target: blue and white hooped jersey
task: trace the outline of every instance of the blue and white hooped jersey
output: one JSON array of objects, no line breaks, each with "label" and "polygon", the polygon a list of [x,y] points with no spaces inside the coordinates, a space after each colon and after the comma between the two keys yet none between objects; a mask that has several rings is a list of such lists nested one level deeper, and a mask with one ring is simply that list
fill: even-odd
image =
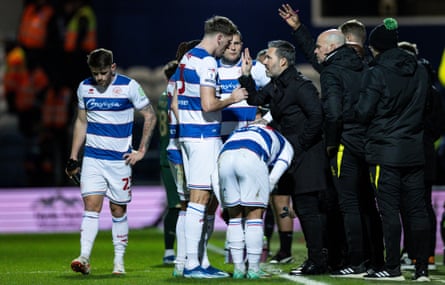
[{"label": "blue and white hooped jersey", "polygon": [[273,166],[278,160],[282,160],[289,166],[293,157],[293,149],[289,142],[277,131],[272,128],[271,127],[259,124],[253,124],[255,125],[250,125],[234,130],[227,140],[224,144],[220,152],[220,156],[225,151],[235,149],[239,149],[243,148],[251,151],[258,155],[268,166]]},{"label": "blue and white hooped jersey", "polygon": [[134,109],[142,109],[151,103],[142,88],[136,81],[123,75],[117,74],[110,85],[104,90],[99,90],[103,87],[97,86],[93,78],[89,78],[80,83],[77,92],[79,108],[85,110],[87,115],[87,126],[84,156],[98,159],[109,160],[124,160],[123,155],[130,152],[132,148],[132,133],[134,117]]},{"label": "blue and white hooped jersey", "polygon": [[168,106],[169,114],[168,112],[169,126],[169,132],[170,136],[169,143],[167,146],[167,156],[168,160],[175,164],[183,164],[182,158],[179,147],[179,126],[176,117],[174,113],[171,109],[171,104],[174,94],[176,79],[179,75],[179,70],[178,68],[169,80],[167,86],[166,90],[168,98]]},{"label": "blue and white hooped jersey", "polygon": [[243,127],[235,130],[232,133],[224,144],[220,152],[220,155],[226,151],[242,149],[246,149],[258,155],[261,160],[264,161],[270,170],[269,178],[275,186],[276,183],[287,168],[291,165],[294,154],[292,145],[277,131],[270,127],[260,124],[256,124]]},{"label": "blue and white hooped jersey", "polygon": [[[255,120],[256,110],[256,106],[247,105],[246,99],[241,101],[230,105],[222,110],[222,116],[221,135],[224,141],[228,137],[233,130],[245,126],[247,122]],[[241,58],[236,65],[225,65],[219,58],[218,63],[218,84],[221,91],[221,99],[225,99],[229,97],[234,89],[240,86],[238,79],[242,74],[241,67],[242,63]],[[252,77],[255,81],[257,88],[263,87],[270,82],[270,78],[266,74],[265,66],[253,59],[253,64],[251,72]]]},{"label": "blue and white hooped jersey", "polygon": [[179,66],[179,75],[176,82],[177,93],[178,97],[179,135],[180,141],[189,140],[214,139],[220,139],[221,115],[221,111],[209,112],[203,112],[201,103],[200,90],[200,86],[207,86],[216,89],[217,75],[217,64],[215,58],[205,50],[199,47],[195,47],[186,53],[181,60]]}]

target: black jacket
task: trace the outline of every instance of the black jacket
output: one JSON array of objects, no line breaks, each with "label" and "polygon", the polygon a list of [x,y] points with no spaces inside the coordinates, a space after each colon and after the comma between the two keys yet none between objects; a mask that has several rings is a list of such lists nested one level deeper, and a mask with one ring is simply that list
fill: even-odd
[{"label": "black jacket", "polygon": [[322,99],[325,116],[324,130],[326,143],[326,146],[338,147],[340,143],[356,155],[364,157],[364,138],[366,126],[356,121],[354,113],[354,107],[358,101],[360,93],[360,84],[362,76],[367,69],[366,66],[353,48],[344,45],[333,51],[328,55],[323,63],[324,67],[321,72],[320,77]]},{"label": "black jacket", "polygon": [[379,54],[375,59],[375,64],[365,73],[360,94],[360,99],[355,109],[358,120],[368,125],[365,146],[367,163],[387,165],[396,167],[422,165],[424,164],[423,138],[424,130],[424,115],[429,85],[428,75],[424,66],[418,63],[414,56],[398,48],[394,48]]},{"label": "black jacket", "polygon": [[[314,38],[307,27],[305,25],[301,24],[299,28],[292,32],[296,45],[300,50],[303,54],[306,60],[312,65],[314,69],[320,73],[325,67],[322,63],[318,63],[318,61],[314,52],[316,45],[315,39]],[[348,44],[346,46],[353,47],[365,65],[366,65],[371,61],[372,57],[366,52],[364,48],[354,44]]]},{"label": "black jacket", "polygon": [[252,78],[243,76],[239,78],[240,85],[248,90],[248,96],[247,102],[252,105],[261,105],[270,104],[271,113],[278,130],[286,137],[293,146],[294,150],[294,162],[289,171],[295,180],[294,188],[296,193],[302,193],[316,191],[325,190],[326,186],[325,172],[326,159],[322,142],[322,131],[323,115],[321,103],[319,99],[317,90],[310,80],[306,79],[297,71],[295,67],[288,67],[279,77],[274,79],[260,90],[256,90],[255,83]]}]

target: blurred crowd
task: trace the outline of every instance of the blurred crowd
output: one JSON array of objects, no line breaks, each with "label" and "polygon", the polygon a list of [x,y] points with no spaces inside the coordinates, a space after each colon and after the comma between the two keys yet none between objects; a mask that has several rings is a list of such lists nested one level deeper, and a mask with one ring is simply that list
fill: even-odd
[{"label": "blurred crowd", "polygon": [[[10,115],[19,133],[12,137],[4,131],[3,136],[10,138],[3,142],[14,145],[2,148],[4,152],[12,151],[15,155],[9,154],[3,155],[4,159],[13,160],[16,176],[5,174],[6,179],[0,186],[49,186],[70,185],[63,171],[65,162],[68,156],[71,128],[77,103],[76,92],[79,83],[90,75],[86,60],[86,54],[98,47],[96,19],[90,0],[25,0],[16,36],[12,39],[5,39],[3,47],[4,51],[1,70],[3,83],[1,97],[3,104],[2,114]],[[151,69],[144,67],[132,67],[122,73],[131,75],[138,80],[153,100],[165,89],[166,83],[162,71],[162,67]],[[12,168],[5,166],[6,171]]]}]

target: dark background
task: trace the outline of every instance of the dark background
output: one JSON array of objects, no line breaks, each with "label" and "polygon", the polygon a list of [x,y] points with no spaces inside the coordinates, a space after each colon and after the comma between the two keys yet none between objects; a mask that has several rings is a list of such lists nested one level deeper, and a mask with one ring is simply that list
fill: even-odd
[{"label": "dark background", "polygon": [[[278,39],[292,41],[291,30],[280,18],[277,11],[283,2],[267,0],[241,0],[235,1],[213,0],[169,1],[126,0],[93,0],[93,5],[96,11],[98,22],[98,32],[100,45],[113,50],[115,54],[116,62],[123,67],[134,65],[143,65],[151,67],[162,65],[174,57],[177,45],[182,41],[202,38],[204,21],[213,15],[221,15],[229,17],[238,26],[244,37],[245,47],[249,47],[252,55],[266,47],[268,41]],[[302,22],[308,26],[315,36],[325,29],[335,27],[343,21],[356,17],[366,19],[370,16],[375,17],[369,21],[362,20],[367,26],[368,32],[386,16],[378,15],[377,1],[366,0],[356,1],[339,0],[341,1],[322,0],[322,12],[323,16],[337,16],[338,23],[321,27],[313,27],[311,20],[311,1],[288,1],[292,6],[299,9]],[[419,25],[400,24],[399,34],[401,40],[407,40],[417,43],[422,56],[430,60],[437,69],[445,43],[445,28],[443,20],[441,25]],[[445,12],[441,0],[399,0],[396,18],[413,14],[413,6],[421,13],[430,11],[441,12],[445,20]],[[303,62],[301,55],[297,60]]]}]

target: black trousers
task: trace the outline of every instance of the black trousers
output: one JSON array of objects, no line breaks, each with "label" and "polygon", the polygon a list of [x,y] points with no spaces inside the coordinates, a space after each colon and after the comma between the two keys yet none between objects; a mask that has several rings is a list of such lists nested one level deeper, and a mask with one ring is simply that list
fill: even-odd
[{"label": "black trousers", "polygon": [[370,171],[379,209],[382,219],[383,231],[386,249],[386,266],[391,269],[400,266],[400,254],[401,228],[400,215],[402,207],[406,216],[406,227],[404,231],[413,242],[412,247],[413,258],[416,258],[416,266],[427,265],[429,244],[430,242],[430,224],[425,201],[424,171],[422,166],[418,166],[396,167],[384,165],[371,165]]},{"label": "black trousers", "polygon": [[330,160],[334,186],[337,192],[339,205],[343,218],[346,241],[347,242],[349,263],[353,265],[358,265],[364,261],[363,246],[363,237],[362,222],[360,210],[360,201],[359,197],[360,193],[359,184],[359,180],[361,176],[361,172],[360,161],[350,152],[341,145],[340,146],[337,155]]},{"label": "black trousers", "polygon": [[317,265],[322,266],[326,266],[326,258],[323,254],[323,234],[326,232],[324,228],[324,221],[323,214],[320,209],[320,205],[319,192],[319,191],[292,195],[292,199],[294,210],[298,217],[300,222],[305,239],[308,252],[308,259],[312,261]]},{"label": "black trousers", "polygon": [[383,265],[383,237],[381,221],[377,209],[372,187],[369,178],[368,166],[363,157],[354,154],[342,145],[340,145],[337,155],[330,160],[330,164],[333,183],[337,193],[339,205],[343,218],[346,241],[348,249],[348,263],[356,266],[369,259],[371,266],[376,267]]}]

